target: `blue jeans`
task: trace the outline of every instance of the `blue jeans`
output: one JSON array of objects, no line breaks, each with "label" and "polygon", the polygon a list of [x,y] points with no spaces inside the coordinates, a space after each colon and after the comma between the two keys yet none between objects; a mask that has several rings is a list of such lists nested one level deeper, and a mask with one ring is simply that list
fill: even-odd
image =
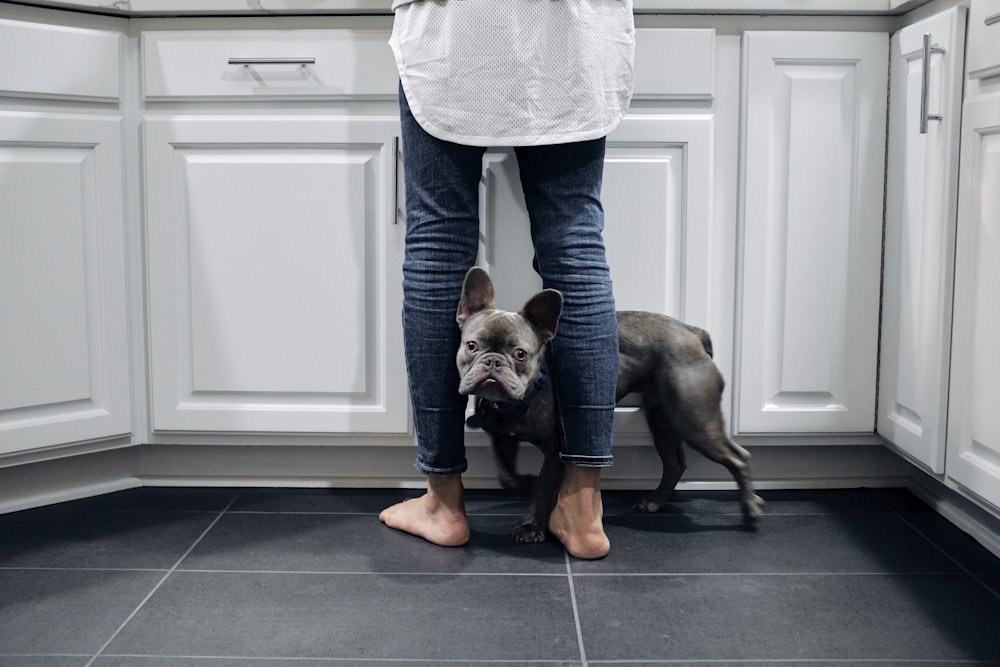
[{"label": "blue jeans", "polygon": [[[572,465],[603,468],[612,464],[612,427],[617,377],[618,335],[612,286],[603,243],[603,210],[600,200],[605,148],[604,138],[585,142],[515,148],[538,267],[544,286],[561,291],[565,304],[552,347],[555,380],[563,428],[562,461]],[[412,117],[404,93],[400,92],[406,199],[406,233],[403,272],[403,330],[410,390],[418,447],[417,469],[427,475],[453,475],[465,472],[464,419],[467,398],[458,394],[459,377],[454,358],[461,338],[455,318],[465,273],[475,264],[479,244],[478,191],[485,148],[445,142],[426,133]]]}]

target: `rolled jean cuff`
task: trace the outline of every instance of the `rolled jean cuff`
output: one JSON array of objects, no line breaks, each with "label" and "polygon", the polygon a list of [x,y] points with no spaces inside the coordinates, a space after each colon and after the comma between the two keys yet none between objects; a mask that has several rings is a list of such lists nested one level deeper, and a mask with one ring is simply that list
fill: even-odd
[{"label": "rolled jean cuff", "polygon": [[414,466],[418,471],[427,476],[450,476],[459,475],[465,472],[468,467],[467,461],[463,461],[462,464],[448,468],[434,468],[426,465],[418,458],[415,463]]},{"label": "rolled jean cuff", "polygon": [[613,466],[613,456],[594,456],[576,455],[560,453],[560,460],[565,464],[579,467],[596,468],[603,468]]}]

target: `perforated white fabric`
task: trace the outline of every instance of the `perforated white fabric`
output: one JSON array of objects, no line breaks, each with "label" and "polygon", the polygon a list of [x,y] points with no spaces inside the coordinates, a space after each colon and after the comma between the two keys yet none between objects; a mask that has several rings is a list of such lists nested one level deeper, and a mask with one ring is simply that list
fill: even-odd
[{"label": "perforated white fabric", "polygon": [[617,126],[631,101],[634,30],[631,0],[396,0],[394,28],[390,43],[395,54],[401,81],[414,117],[429,134],[448,141],[479,146],[509,146],[546,144],[588,140],[606,135]]}]

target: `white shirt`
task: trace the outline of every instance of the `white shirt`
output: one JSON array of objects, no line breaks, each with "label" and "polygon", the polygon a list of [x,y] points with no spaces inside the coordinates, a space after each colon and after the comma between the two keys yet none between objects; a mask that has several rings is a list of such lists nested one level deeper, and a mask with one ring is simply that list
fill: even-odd
[{"label": "white shirt", "polygon": [[631,100],[634,39],[632,0],[394,0],[395,19],[391,41],[407,102],[417,122],[432,136],[456,143],[479,146],[523,146],[584,141],[607,135],[618,125]]}]

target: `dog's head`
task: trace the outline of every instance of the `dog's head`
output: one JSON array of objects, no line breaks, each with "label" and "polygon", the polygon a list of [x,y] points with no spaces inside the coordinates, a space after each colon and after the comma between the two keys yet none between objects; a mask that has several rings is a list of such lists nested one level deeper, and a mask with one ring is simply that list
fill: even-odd
[{"label": "dog's head", "polygon": [[486,271],[477,267],[470,270],[465,279],[462,296],[457,313],[457,320],[463,338],[456,357],[460,378],[459,392],[463,395],[473,394],[496,402],[516,402],[521,400],[534,381],[544,356],[544,347],[555,335],[563,301],[562,295],[557,290],[547,289],[532,296],[517,313],[495,309],[495,289]]}]

